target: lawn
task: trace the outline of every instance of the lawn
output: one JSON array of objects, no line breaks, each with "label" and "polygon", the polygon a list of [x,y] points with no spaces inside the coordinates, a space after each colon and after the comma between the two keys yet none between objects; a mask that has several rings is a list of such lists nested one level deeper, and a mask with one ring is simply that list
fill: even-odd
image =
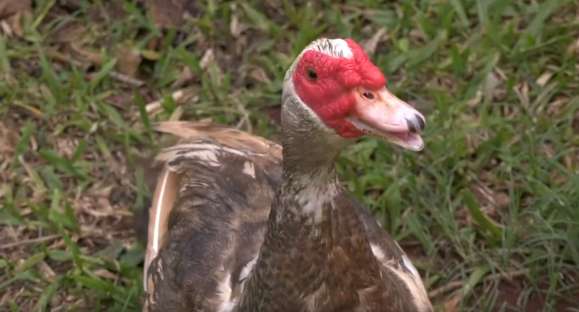
[{"label": "lawn", "polygon": [[142,297],[141,280],[143,253],[139,212],[149,206],[151,178],[143,173],[148,160],[166,141],[151,129],[154,122],[172,119],[191,120],[208,119],[276,139],[282,77],[290,62],[307,43],[320,36],[353,38],[362,43],[370,56],[388,77],[390,89],[419,108],[427,116],[426,149],[419,153],[407,152],[374,139],[365,139],[344,152],[339,163],[341,176],[353,193],[364,201],[409,254],[423,276],[432,300],[440,311],[579,311],[579,4],[575,1],[546,0],[510,1],[484,0],[392,1],[320,1],[252,1],[245,3],[210,1],[130,1],[49,0],[27,1],[1,0],[0,5],[0,311],[139,311]]}]

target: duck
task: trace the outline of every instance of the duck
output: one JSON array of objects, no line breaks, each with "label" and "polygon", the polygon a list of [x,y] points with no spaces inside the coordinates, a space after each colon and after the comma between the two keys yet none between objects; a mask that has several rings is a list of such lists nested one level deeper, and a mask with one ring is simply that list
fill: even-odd
[{"label": "duck", "polygon": [[160,169],[149,214],[148,234],[143,277],[145,293],[143,311],[214,311],[218,312],[293,311],[375,311],[425,312],[434,310],[420,275],[398,243],[383,229],[368,209],[350,195],[339,179],[335,163],[341,151],[363,136],[376,137],[411,151],[421,151],[425,145],[421,135],[426,123],[422,114],[388,90],[384,74],[370,59],[359,44],[351,38],[320,38],[307,45],[287,70],[283,82],[281,120],[281,144],[235,129],[206,122],[169,121],[157,125],[157,131],[175,136],[178,142],[158,153],[155,163]]}]

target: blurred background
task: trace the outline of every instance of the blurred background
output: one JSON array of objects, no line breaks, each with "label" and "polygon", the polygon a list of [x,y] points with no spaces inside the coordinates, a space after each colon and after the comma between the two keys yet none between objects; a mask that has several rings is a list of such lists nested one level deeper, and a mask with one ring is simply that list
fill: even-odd
[{"label": "blurred background", "polygon": [[151,129],[154,122],[172,119],[193,120],[208,119],[279,140],[278,120],[282,77],[289,64],[304,46],[319,36],[355,38],[389,78],[389,88],[427,115],[426,148],[422,153],[405,152],[375,139],[366,139],[345,151],[340,161],[341,176],[353,193],[365,202],[410,255],[424,279],[438,311],[578,311],[579,294],[579,5],[575,0],[513,1],[484,0],[390,1],[258,1],[240,2],[165,0],[0,0],[0,311],[139,311],[142,296],[141,279],[143,252],[135,215],[149,206],[150,181],[141,169],[165,141]]}]

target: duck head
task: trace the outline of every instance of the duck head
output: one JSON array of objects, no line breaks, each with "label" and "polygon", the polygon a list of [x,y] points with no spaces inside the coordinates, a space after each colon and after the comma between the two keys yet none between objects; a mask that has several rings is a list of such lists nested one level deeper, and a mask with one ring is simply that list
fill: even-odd
[{"label": "duck head", "polygon": [[[423,149],[424,144],[420,134],[425,126],[425,117],[410,105],[398,98],[387,89],[387,80],[379,68],[373,64],[361,47],[351,39],[327,39],[323,38],[310,43],[300,54],[286,73],[283,96],[284,107],[282,113],[282,125],[285,130],[289,129],[289,136],[299,128],[303,131],[320,131],[326,133],[326,138],[341,141],[348,141],[366,135],[376,136],[409,150],[416,151]],[[303,119],[308,119],[305,126]]]}]

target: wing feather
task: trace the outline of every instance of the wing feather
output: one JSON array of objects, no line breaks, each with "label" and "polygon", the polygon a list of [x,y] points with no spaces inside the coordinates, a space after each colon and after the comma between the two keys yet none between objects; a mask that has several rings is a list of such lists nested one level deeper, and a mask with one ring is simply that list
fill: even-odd
[{"label": "wing feather", "polygon": [[281,146],[273,142],[241,131],[204,122],[172,122],[157,123],[156,130],[171,135],[177,139],[177,143],[162,150],[155,159],[156,167],[163,168],[158,176],[152,205],[149,210],[148,240],[144,271],[145,289],[147,296],[144,310],[157,311],[194,311],[217,310],[234,305],[239,297],[243,280],[247,277],[261,245],[272,199],[281,179]]},{"label": "wing feather", "polygon": [[[145,277],[151,261],[157,256],[167,231],[168,218],[174,206],[177,195],[177,190],[179,182],[179,177],[177,173],[171,171],[167,168],[164,168],[161,173],[154,193],[152,204],[150,208],[149,215],[151,218],[148,229],[148,238],[145,256],[144,271]],[[144,278],[144,288],[147,292],[152,286]]]}]

